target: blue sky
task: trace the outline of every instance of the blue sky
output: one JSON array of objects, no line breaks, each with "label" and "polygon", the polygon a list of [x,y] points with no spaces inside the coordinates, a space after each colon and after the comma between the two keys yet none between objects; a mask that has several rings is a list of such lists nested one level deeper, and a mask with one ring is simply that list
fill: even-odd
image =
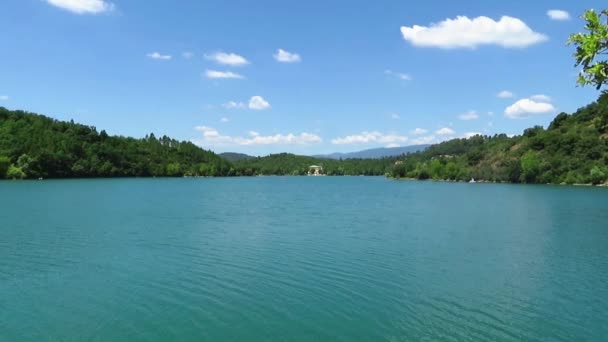
[{"label": "blue sky", "polygon": [[309,1],[89,0],[6,0],[2,6],[3,18],[0,22],[0,106],[31,111],[62,119],[68,119],[106,129],[109,133],[140,137],[150,132],[193,141],[216,152],[234,151],[260,155],[282,151],[311,154],[441,141],[478,132],[516,134],[533,125],[547,125],[559,111],[571,112],[597,98],[594,88],[576,88],[571,47],[564,46],[569,33],[581,31],[583,23],[578,17],[586,8],[602,8],[601,1],[380,1]]}]

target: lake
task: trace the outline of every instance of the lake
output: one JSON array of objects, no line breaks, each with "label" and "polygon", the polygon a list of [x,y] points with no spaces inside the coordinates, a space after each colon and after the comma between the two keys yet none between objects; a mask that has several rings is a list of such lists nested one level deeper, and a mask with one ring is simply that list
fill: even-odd
[{"label": "lake", "polygon": [[382,177],[261,177],[212,179],[139,179],[0,182],[0,341],[92,341],[345,340],[485,340],[518,341],[522,340],[601,341],[608,335],[608,189],[571,187],[391,181]]}]

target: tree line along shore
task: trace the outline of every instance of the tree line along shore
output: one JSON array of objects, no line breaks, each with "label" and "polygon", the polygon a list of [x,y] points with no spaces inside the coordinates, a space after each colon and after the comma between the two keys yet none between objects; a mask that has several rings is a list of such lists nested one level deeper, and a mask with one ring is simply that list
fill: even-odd
[{"label": "tree line along shore", "polygon": [[203,149],[190,142],[180,141],[164,136],[160,137],[150,134],[140,139],[110,135],[93,127],[71,122],[59,121],[42,115],[0,108],[0,178],[11,179],[125,177],[238,176],[273,175],[306,175],[310,165],[322,165],[325,175],[385,175],[396,178],[466,181],[472,178],[489,182],[575,184],[602,184],[608,181],[608,93],[603,93],[597,100],[571,114],[559,113],[547,127],[536,126],[527,129],[520,135],[510,137],[505,134],[479,135],[465,139],[454,139],[430,146],[424,151],[401,156],[376,159],[355,159],[335,160],[281,153],[262,157],[246,158],[232,162],[208,150]]}]

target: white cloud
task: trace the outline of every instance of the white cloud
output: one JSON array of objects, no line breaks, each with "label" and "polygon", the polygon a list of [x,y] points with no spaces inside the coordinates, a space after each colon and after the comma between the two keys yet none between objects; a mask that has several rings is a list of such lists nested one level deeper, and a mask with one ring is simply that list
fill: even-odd
[{"label": "white cloud", "polygon": [[400,115],[397,113],[391,113],[391,118],[395,120],[399,120],[400,119]]},{"label": "white cloud", "polygon": [[244,76],[241,75],[230,71],[222,71],[210,70],[206,70],[205,75],[205,77],[212,79],[244,79]]},{"label": "white cloud", "polygon": [[468,139],[475,136],[480,135],[480,136],[484,134],[480,132],[467,132],[465,133],[464,133],[463,137],[467,139]]},{"label": "white cloud", "polygon": [[427,129],[419,128],[415,128],[412,132],[411,130],[411,134],[416,135],[423,135],[427,133],[428,131]]},{"label": "white cloud", "polygon": [[510,98],[514,97],[514,94],[512,92],[505,90],[503,90],[497,94],[497,97],[502,98]]},{"label": "white cloud", "polygon": [[412,144],[417,145],[430,144],[435,142],[435,136],[430,135],[432,136],[428,136],[418,137],[416,138],[411,141]]},{"label": "white cloud", "polygon": [[149,58],[159,60],[168,60],[172,59],[172,56],[170,55],[164,55],[158,52],[151,52],[153,53],[148,53],[146,56]]},{"label": "white cloud", "polygon": [[9,100],[9,96],[7,95],[0,95],[0,99],[1,101],[5,101]]},{"label": "white cloud", "polygon": [[488,114],[486,115],[490,116],[494,116],[494,112],[490,111],[486,113]]},{"label": "white cloud", "polygon": [[553,9],[547,11],[547,15],[550,19],[560,21],[568,20],[570,19],[570,15],[567,11],[561,10]]},{"label": "white cloud", "polygon": [[200,146],[236,145],[246,146],[247,145],[299,145],[314,144],[322,142],[322,139],[318,135],[306,132],[295,134],[279,134],[264,136],[254,131],[250,131],[246,137],[222,135],[219,131],[211,127],[205,126],[198,126],[194,128],[202,134],[202,139],[196,139],[192,141]]},{"label": "white cloud", "polygon": [[410,81],[414,78],[411,77],[411,75],[405,73],[395,72],[391,70],[386,70],[383,72],[387,75],[392,76],[404,81]]},{"label": "white cloud", "polygon": [[374,143],[393,144],[407,142],[408,138],[404,136],[396,134],[384,134],[377,131],[365,131],[361,133],[356,135],[351,135],[332,139],[332,144],[340,145],[349,144],[361,144]]},{"label": "white cloud", "polygon": [[114,5],[112,3],[102,0],[46,0],[46,2],[52,5],[77,14],[97,14],[114,10]]},{"label": "white cloud", "polygon": [[469,112],[459,115],[459,119],[462,120],[466,121],[473,120],[477,119],[479,116],[476,111],[469,111]]},{"label": "white cloud", "polygon": [[459,16],[454,19],[447,19],[438,23],[433,23],[429,26],[412,25],[412,27],[402,26],[401,31],[404,39],[415,46],[445,48],[474,48],[481,45],[496,45],[508,48],[523,48],[547,40],[545,35],[535,32],[521,20],[517,18],[506,16],[501,17],[498,22],[488,17],[482,16],[471,19],[465,16]]},{"label": "white cloud", "polygon": [[437,135],[444,136],[448,135],[452,135],[456,132],[454,130],[448,127],[445,127],[435,131],[436,136]]},{"label": "white cloud", "polygon": [[553,105],[549,103],[540,101],[536,101],[530,98],[526,98],[518,101],[513,104],[505,109],[505,116],[512,119],[528,117],[528,116],[535,115],[543,114],[555,111],[555,109]]},{"label": "white cloud", "polygon": [[219,122],[226,123],[230,121],[229,118],[225,117],[223,117],[219,120],[221,121]]},{"label": "white cloud", "polygon": [[182,57],[185,59],[192,59],[194,57],[194,53],[186,51],[182,53]]},{"label": "white cloud", "polygon": [[294,63],[299,62],[301,61],[301,57],[300,55],[296,53],[292,53],[282,49],[278,49],[276,54],[273,55],[274,59],[278,61],[284,63]]},{"label": "white cloud", "polygon": [[249,102],[248,107],[249,109],[254,110],[263,110],[267,109],[271,107],[269,102],[265,100],[262,96],[252,96]]},{"label": "white cloud", "polygon": [[384,147],[389,148],[394,148],[399,147],[402,145],[395,143],[392,143],[388,144]]},{"label": "white cloud", "polygon": [[263,110],[267,109],[271,107],[270,103],[261,96],[252,96],[247,104],[243,102],[239,101],[229,101],[221,105],[226,109],[245,109],[247,108],[253,110]]},{"label": "white cloud", "polygon": [[534,101],[541,102],[550,102],[552,101],[551,97],[548,96],[543,94],[537,94],[539,95],[534,95],[528,98]]},{"label": "white cloud", "polygon": [[251,63],[244,57],[234,53],[218,52],[210,55],[205,55],[205,58],[214,61],[219,64],[225,65],[236,66],[243,66]]},{"label": "white cloud", "polygon": [[246,108],[246,107],[245,103],[242,102],[230,101],[222,105],[222,107],[226,108],[227,109],[242,109]]}]

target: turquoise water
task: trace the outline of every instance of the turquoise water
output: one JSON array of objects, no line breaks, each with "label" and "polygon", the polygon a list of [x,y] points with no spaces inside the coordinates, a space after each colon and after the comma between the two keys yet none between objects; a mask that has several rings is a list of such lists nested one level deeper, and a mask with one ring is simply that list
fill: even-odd
[{"label": "turquoise water", "polygon": [[62,341],[335,340],[521,340],[602,341],[608,334],[608,189],[563,187],[392,181],[379,177],[260,177],[227,179],[155,179],[0,182],[0,340]]}]

